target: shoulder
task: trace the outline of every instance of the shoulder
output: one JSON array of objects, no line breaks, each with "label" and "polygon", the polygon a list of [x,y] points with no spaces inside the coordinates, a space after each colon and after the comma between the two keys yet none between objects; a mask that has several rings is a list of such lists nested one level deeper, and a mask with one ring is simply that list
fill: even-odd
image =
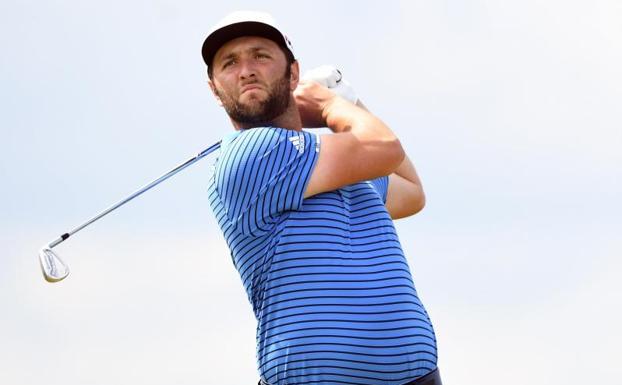
[{"label": "shoulder", "polygon": [[319,148],[319,139],[317,135],[304,131],[298,131],[274,127],[258,127],[253,129],[243,130],[232,136],[230,140],[223,140],[224,144],[217,163],[215,167],[216,181],[219,184],[225,183],[226,180],[235,179],[239,182],[248,182],[247,178],[250,172],[254,175],[279,175],[288,171],[293,171],[299,168],[306,169],[313,166],[318,156]]},{"label": "shoulder", "polygon": [[300,137],[304,137],[303,133],[291,130],[275,127],[258,127],[241,131],[227,148],[230,151],[236,150],[238,152],[242,151],[243,154],[249,151],[270,147],[275,147],[281,145],[284,147],[296,147],[297,143],[301,141]]},{"label": "shoulder", "polygon": [[252,129],[244,130],[238,134],[235,138],[224,150],[221,157],[238,161],[261,160],[268,156],[273,156],[277,154],[290,156],[319,151],[319,137],[315,134],[309,133],[305,131],[298,131],[274,127],[258,127]]}]

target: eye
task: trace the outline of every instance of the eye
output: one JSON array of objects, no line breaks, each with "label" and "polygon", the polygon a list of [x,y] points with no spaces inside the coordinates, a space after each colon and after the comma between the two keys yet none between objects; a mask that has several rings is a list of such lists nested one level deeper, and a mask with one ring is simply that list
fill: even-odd
[{"label": "eye", "polygon": [[228,59],[223,62],[221,67],[224,69],[236,63],[237,61],[236,59],[232,58],[230,59]]},{"label": "eye", "polygon": [[264,53],[256,53],[256,56],[255,54],[256,59],[267,59],[271,57],[268,54]]}]

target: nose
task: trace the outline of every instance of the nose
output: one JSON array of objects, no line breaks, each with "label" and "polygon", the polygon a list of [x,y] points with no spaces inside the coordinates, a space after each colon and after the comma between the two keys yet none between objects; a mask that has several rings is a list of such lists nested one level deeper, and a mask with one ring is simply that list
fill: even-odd
[{"label": "nose", "polygon": [[256,76],[256,69],[252,60],[242,60],[241,63],[239,75],[241,79],[246,79],[251,78]]}]

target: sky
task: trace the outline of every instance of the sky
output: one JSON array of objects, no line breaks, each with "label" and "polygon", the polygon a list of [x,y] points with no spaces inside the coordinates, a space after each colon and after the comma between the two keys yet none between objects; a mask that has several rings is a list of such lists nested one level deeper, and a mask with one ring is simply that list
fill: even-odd
[{"label": "sky", "polygon": [[440,370],[445,384],[563,384],[608,383],[621,376],[622,273],[622,114],[622,3],[616,0],[430,1],[291,2],[279,1],[41,1],[4,0],[0,5],[0,242],[0,383],[17,385],[140,384],[256,384],[254,316],[208,203],[207,190],[211,159],[200,162],[54,248],[70,266],[72,274],[60,284],[44,282],[36,259],[39,248],[209,146],[231,130],[230,122],[209,91],[199,49],[210,27],[230,11],[241,9],[270,11],[292,40],[303,71],[328,63],[338,66],[366,105],[396,132],[420,175],[428,200],[423,212],[395,223],[418,290],[437,331]]}]

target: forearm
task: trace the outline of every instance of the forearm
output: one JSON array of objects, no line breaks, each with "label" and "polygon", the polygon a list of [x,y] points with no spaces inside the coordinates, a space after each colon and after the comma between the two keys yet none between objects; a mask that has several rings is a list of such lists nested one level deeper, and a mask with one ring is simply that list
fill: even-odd
[{"label": "forearm", "polygon": [[357,136],[375,138],[390,141],[398,141],[397,137],[387,125],[381,120],[368,111],[362,103],[358,102],[356,105],[340,97],[336,97],[332,103],[324,109],[323,116],[328,127],[335,133],[354,132]]},{"label": "forearm", "polygon": [[[421,183],[414,166],[406,154],[403,159],[399,166],[394,170],[394,174],[398,175],[403,178],[411,182],[416,184],[421,185]],[[357,99],[356,106],[368,112],[369,112],[368,108],[364,105],[360,99]]]},{"label": "forearm", "polygon": [[[421,211],[425,205],[425,194],[423,190],[422,184],[414,166],[409,157],[405,155],[402,161],[389,177],[389,185],[388,196],[386,206],[393,219],[407,217]],[[368,111],[365,105],[359,99],[356,105]]]},{"label": "forearm", "polygon": [[308,184],[303,196],[308,197],[326,191],[331,191],[356,182],[370,180],[392,174],[403,161],[405,155],[399,140],[386,124],[364,109],[334,94],[327,88],[313,82],[300,82],[294,94],[303,127],[328,127],[335,133],[327,135],[322,135],[319,155]]},{"label": "forearm", "polygon": [[408,156],[405,156],[402,162],[396,169],[393,173],[409,181],[418,185],[422,185],[420,179],[412,162],[411,161]]},{"label": "forearm", "polygon": [[[343,127],[339,127],[332,128],[330,129],[334,132],[346,132],[350,130],[351,128],[351,126],[341,126]],[[369,113],[371,113],[363,103],[359,100],[357,100],[355,105]],[[336,130],[339,129],[339,131]]]},{"label": "forearm", "polygon": [[344,148],[345,152],[362,150],[366,152],[370,159],[375,159],[380,160],[386,166],[387,170],[385,175],[392,173],[402,162],[405,156],[404,151],[397,137],[389,127],[381,120],[372,114],[363,107],[353,104],[343,98],[337,97],[324,111],[323,116],[328,127],[335,133],[347,135],[353,137],[351,148]]}]

